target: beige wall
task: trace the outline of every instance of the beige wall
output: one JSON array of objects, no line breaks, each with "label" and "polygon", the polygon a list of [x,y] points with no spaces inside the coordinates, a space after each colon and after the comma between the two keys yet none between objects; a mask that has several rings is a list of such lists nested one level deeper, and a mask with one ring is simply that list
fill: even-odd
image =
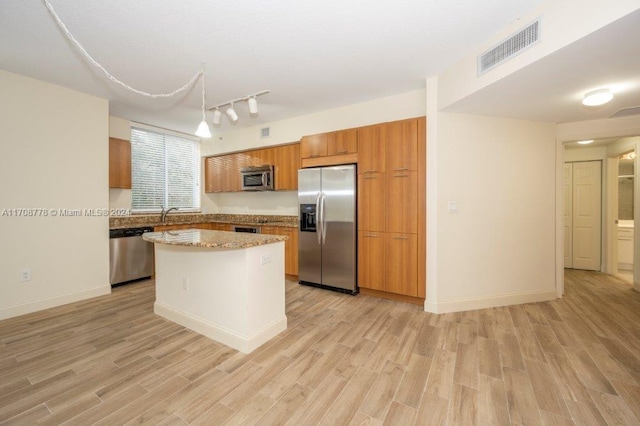
[{"label": "beige wall", "polygon": [[[437,172],[429,174],[427,194],[430,207],[428,221],[436,221],[435,233],[431,223],[428,229],[428,255],[436,254],[435,272],[428,269],[426,311],[447,312],[551,299],[555,298],[555,183],[555,124],[439,112],[432,114],[429,108],[428,124],[437,128],[429,132],[428,155],[437,157]],[[448,204],[451,200],[458,203],[459,213],[448,213]]]},{"label": "beige wall", "polygon": [[[108,275],[109,256],[108,241],[108,219],[104,216],[88,216],[54,217],[52,212],[61,209],[108,209],[108,104],[106,100],[86,95],[64,88],[0,70],[0,125],[3,135],[3,141],[0,147],[0,180],[1,184],[0,209],[44,209],[49,216],[21,217],[0,216],[0,233],[2,237],[0,248],[0,319],[14,316],[111,292]],[[32,281],[20,282],[21,269],[31,269]]]}]

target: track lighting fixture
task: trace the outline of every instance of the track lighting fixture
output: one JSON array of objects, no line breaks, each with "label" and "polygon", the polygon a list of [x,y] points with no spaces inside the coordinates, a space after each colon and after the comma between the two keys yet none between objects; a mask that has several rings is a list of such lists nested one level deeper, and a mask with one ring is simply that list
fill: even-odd
[{"label": "track lighting fixture", "polygon": [[233,103],[232,102],[230,106],[226,111],[226,113],[230,121],[234,122],[238,120],[238,116],[236,112],[233,107]]},{"label": "track lighting fixture", "polygon": [[248,100],[247,103],[248,101],[249,112],[254,115],[258,113],[258,107],[257,100],[255,96],[251,96]]},{"label": "track lighting fixture", "polygon": [[236,122],[238,119],[238,115],[233,105],[239,102],[247,102],[250,115],[254,117],[258,114],[258,108],[257,97],[269,93],[269,90],[264,90],[259,92],[225,102],[209,108],[209,110],[213,110],[213,122],[216,126],[220,124],[221,120],[221,115],[220,108],[229,105],[225,112],[231,122]]},{"label": "track lighting fixture", "polygon": [[213,112],[213,123],[215,126],[219,126],[221,123],[221,117],[222,115],[218,107],[217,109],[217,106]]}]

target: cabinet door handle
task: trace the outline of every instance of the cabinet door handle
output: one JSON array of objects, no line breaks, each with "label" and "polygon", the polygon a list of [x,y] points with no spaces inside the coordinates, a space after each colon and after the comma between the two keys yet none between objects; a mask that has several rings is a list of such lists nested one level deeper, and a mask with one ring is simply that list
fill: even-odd
[{"label": "cabinet door handle", "polygon": [[371,238],[376,238],[379,236],[376,234],[367,234],[365,235],[364,236],[364,237]]},{"label": "cabinet door handle", "polygon": [[312,158],[320,157],[320,155],[318,154],[313,154],[309,157]]},{"label": "cabinet door handle", "polygon": [[340,151],[336,152],[336,155],[339,155],[348,153],[348,151],[346,150],[342,150],[344,151]]},{"label": "cabinet door handle", "polygon": [[400,167],[402,168],[397,168],[393,170],[395,171],[406,171],[410,169],[407,167]]},{"label": "cabinet door handle", "polygon": [[377,179],[378,177],[379,176],[374,176],[366,175],[362,178],[367,179]]},{"label": "cabinet door handle", "polygon": [[409,175],[407,174],[395,174],[397,175],[393,175],[393,177],[409,177]]},{"label": "cabinet door handle", "polygon": [[393,237],[393,239],[402,240],[407,240],[410,238],[408,237]]},{"label": "cabinet door handle", "polygon": [[367,170],[365,171],[361,172],[363,173],[375,173],[379,171],[377,170]]}]

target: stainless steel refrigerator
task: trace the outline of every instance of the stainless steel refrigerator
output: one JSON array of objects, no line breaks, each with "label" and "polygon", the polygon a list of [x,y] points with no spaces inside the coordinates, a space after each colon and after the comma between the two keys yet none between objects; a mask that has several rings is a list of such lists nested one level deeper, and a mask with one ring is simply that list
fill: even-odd
[{"label": "stainless steel refrigerator", "polygon": [[356,265],[356,172],[355,165],[345,165],[318,168],[300,169],[298,176],[299,221],[299,283],[326,288],[350,294],[357,294]]}]

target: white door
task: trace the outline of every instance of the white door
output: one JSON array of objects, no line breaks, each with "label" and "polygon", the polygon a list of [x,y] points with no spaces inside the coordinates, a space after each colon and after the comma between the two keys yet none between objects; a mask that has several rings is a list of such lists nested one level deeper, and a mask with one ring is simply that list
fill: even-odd
[{"label": "white door", "polygon": [[601,161],[590,161],[573,163],[573,213],[572,220],[573,224],[572,247],[573,254],[572,265],[574,269],[601,270]]},{"label": "white door", "polygon": [[563,199],[564,203],[563,210],[564,249],[564,268],[573,268],[573,252],[572,248],[573,244],[572,237],[573,233],[572,229],[573,209],[573,167],[572,163],[565,163],[563,171]]}]

